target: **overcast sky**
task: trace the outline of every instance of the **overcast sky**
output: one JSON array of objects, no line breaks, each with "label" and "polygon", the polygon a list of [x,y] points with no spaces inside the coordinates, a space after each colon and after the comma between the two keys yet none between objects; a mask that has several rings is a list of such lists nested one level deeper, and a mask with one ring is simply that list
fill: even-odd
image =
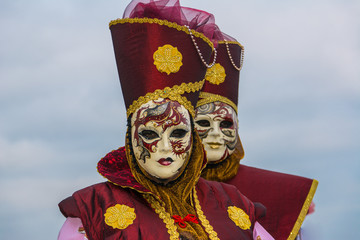
[{"label": "overcast sky", "polygon": [[[108,152],[124,145],[125,125],[125,110],[117,74],[108,21],[121,17],[129,0],[106,1],[82,0],[45,1],[1,0],[0,8],[0,239],[32,239],[41,240],[56,239],[64,218],[58,210],[57,203],[79,189],[104,180],[96,171],[96,162]],[[245,46],[245,60],[241,76],[239,103],[240,134],[246,153],[243,164],[319,179],[319,186],[315,196],[316,212],[305,220],[304,229],[321,239],[357,239],[360,211],[360,2],[336,0],[301,1],[229,0],[222,1],[208,0],[181,0],[182,5],[201,9],[214,13],[217,23],[223,31],[233,36]]]}]

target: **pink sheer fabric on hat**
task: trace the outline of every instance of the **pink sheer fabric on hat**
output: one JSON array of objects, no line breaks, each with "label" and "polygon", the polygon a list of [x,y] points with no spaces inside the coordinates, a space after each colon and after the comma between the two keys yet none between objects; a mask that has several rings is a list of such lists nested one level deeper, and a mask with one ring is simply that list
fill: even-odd
[{"label": "pink sheer fabric on hat", "polygon": [[141,18],[145,17],[150,18],[155,18],[165,20],[176,23],[180,25],[184,25],[188,26],[192,29],[202,33],[213,42],[213,43],[216,48],[218,39],[223,39],[222,34],[218,27],[215,23],[215,19],[214,15],[204,11],[196,9],[181,6],[179,0],[133,0],[127,7],[124,12],[123,18]]},{"label": "pink sheer fabric on hat", "polygon": [[233,41],[238,42],[236,39],[222,32],[222,37],[221,35],[222,39],[217,39],[220,41],[224,40],[229,41]]}]

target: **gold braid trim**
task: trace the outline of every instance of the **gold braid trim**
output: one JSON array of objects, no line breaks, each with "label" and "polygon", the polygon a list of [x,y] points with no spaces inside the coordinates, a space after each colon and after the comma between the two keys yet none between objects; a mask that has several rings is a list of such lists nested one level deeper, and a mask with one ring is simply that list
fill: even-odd
[{"label": "gold braid trim", "polygon": [[[146,18],[130,18],[118,19],[110,21],[109,26],[110,27],[117,24],[132,23],[148,23],[153,24],[164,25],[170,28],[174,28],[178,30],[178,31],[182,31],[186,33],[187,34],[189,34],[189,29],[185,26],[178,25],[177,23],[166,21],[168,20],[162,20],[155,18],[148,18],[144,17]],[[201,33],[191,29],[191,33],[195,36],[200,38],[207,43],[213,49],[214,49],[213,44],[205,35]]]},{"label": "gold braid trim", "polygon": [[155,200],[155,198],[149,194],[143,194],[143,196],[145,199],[151,206],[163,221],[165,224],[167,229],[170,236],[170,240],[179,240],[179,233],[177,232],[177,228],[173,219],[168,212],[167,213],[164,207],[164,203],[160,204],[160,199],[159,201]]},{"label": "gold braid trim", "polygon": [[315,193],[318,185],[318,181],[317,180],[313,180],[312,184],[306,199],[301,210],[297,220],[287,240],[294,240],[296,237],[307,214],[309,208]]},{"label": "gold braid trim", "polygon": [[142,104],[146,103],[151,100],[155,100],[161,98],[167,98],[171,100],[176,101],[185,107],[189,111],[192,116],[195,116],[194,108],[189,100],[185,97],[180,95],[187,93],[200,91],[205,81],[205,79],[195,83],[189,82],[191,83],[183,83],[179,86],[175,85],[172,87],[166,87],[163,89],[158,89],[153,92],[148,93],[144,96],[140,96],[137,100],[134,100],[127,110],[127,116],[135,112]]},{"label": "gold braid trim", "polygon": [[234,109],[237,114],[238,112],[237,107],[235,103],[229,99],[223,96],[206,92],[200,92],[199,97],[199,99],[196,106],[197,107],[213,102],[218,101],[225,103],[229,105]]},{"label": "gold braid trim", "polygon": [[218,44],[227,44],[225,43],[230,44],[234,44],[239,45],[242,50],[244,50],[244,46],[238,42],[234,41],[218,41]]},{"label": "gold braid trim", "polygon": [[212,227],[201,209],[201,207],[197,196],[195,187],[194,186],[193,193],[195,204],[195,206],[198,217],[200,220],[202,224],[205,228],[205,231],[209,234],[209,238],[212,240],[220,240],[217,235],[217,234]]}]

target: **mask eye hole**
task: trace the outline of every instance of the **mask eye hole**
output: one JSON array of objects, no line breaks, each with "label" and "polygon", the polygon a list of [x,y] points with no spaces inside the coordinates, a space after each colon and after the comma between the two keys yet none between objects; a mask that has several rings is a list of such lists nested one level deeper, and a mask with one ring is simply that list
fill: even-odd
[{"label": "mask eye hole", "polygon": [[148,140],[153,140],[151,139],[159,138],[159,136],[155,131],[149,130],[144,130],[139,133],[142,137],[143,137]]},{"label": "mask eye hole", "polygon": [[207,120],[199,120],[195,122],[197,123],[196,124],[202,127],[210,127],[210,122]]},{"label": "mask eye hole", "polygon": [[221,122],[220,125],[221,128],[229,128],[233,126],[233,122],[228,120],[225,120]]},{"label": "mask eye hole", "polygon": [[187,131],[183,129],[176,129],[171,133],[170,137],[178,138],[182,138],[186,135],[188,131]]}]

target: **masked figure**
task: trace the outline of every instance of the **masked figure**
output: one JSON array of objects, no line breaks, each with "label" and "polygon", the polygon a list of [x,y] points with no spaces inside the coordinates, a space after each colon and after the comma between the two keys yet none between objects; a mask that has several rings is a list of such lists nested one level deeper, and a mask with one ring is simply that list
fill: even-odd
[{"label": "masked figure", "polygon": [[206,72],[206,81],[200,95],[196,110],[195,126],[203,143],[209,162],[202,174],[205,179],[229,183],[235,186],[253,201],[260,202],[267,208],[266,216],[258,221],[276,240],[295,239],[308,211],[317,187],[317,181],[297,176],[270,171],[247,166],[239,163],[244,156],[244,151],[238,133],[237,107],[239,80],[239,75],[243,60],[243,46],[230,36],[223,34],[223,39],[218,39],[217,58],[217,63]]},{"label": "masked figure", "polygon": [[[218,31],[211,15],[201,11],[180,7],[178,1],[133,1],[125,11],[124,18],[110,22],[116,61],[128,117],[128,126],[125,146],[108,153],[98,164],[98,172],[109,181],[79,190],[59,204],[61,212],[68,218],[64,226],[81,226],[72,229],[79,230],[92,240],[115,239],[147,240],[168,239],[191,239],[195,240],[210,239],[253,239],[253,233],[256,228],[256,219],[265,213],[263,207],[250,201],[233,186],[221,183],[208,181],[199,177],[206,163],[205,153],[198,135],[194,128],[193,119],[199,92],[205,82],[204,78],[213,50],[213,44],[209,39]],[[64,230],[60,232],[59,239],[70,239]]]}]

